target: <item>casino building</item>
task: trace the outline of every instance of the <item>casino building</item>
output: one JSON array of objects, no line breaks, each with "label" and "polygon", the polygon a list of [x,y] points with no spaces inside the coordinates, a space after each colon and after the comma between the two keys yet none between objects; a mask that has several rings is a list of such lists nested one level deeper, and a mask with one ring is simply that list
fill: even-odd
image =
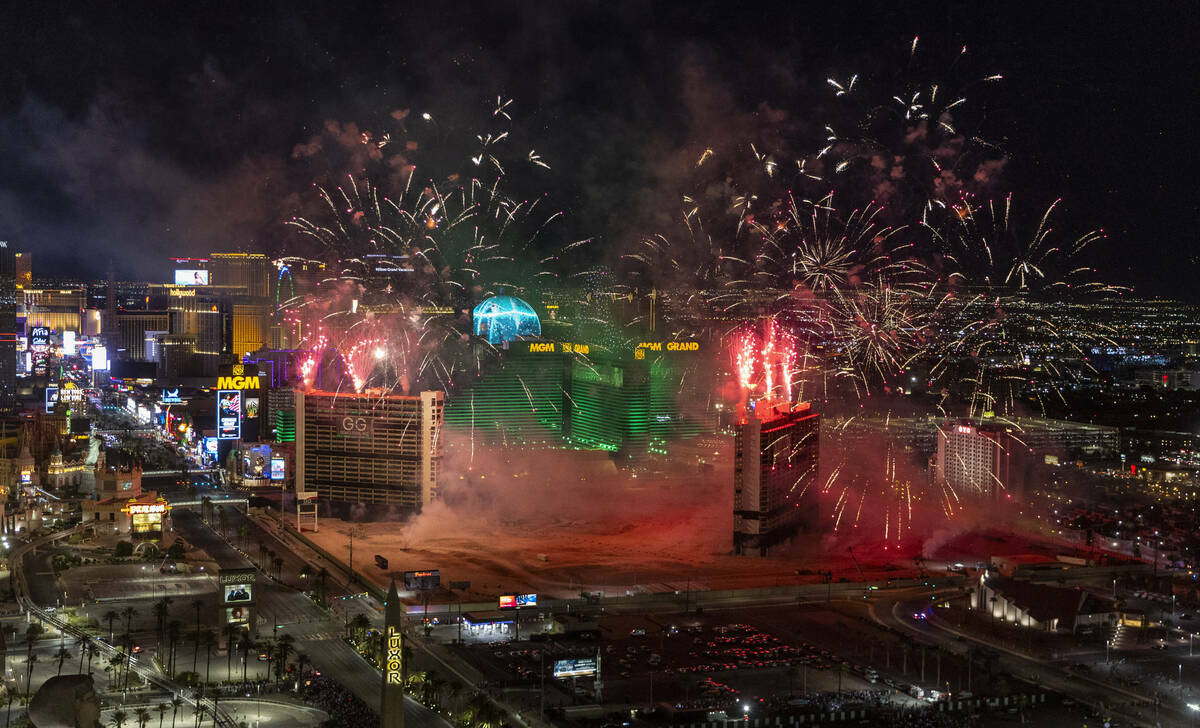
[{"label": "casino building", "polygon": [[[668,441],[701,434],[703,424],[683,415],[680,403],[701,378],[687,375],[698,360],[699,342],[655,340],[631,343],[605,326],[584,326],[560,316],[540,323],[531,305],[507,295],[483,301],[475,310],[475,335],[487,339],[492,359],[477,380],[451,392],[447,398],[446,427],[469,435],[472,442],[508,446],[609,450],[623,463],[638,464],[654,453],[665,454]],[[558,305],[548,305],[549,313],[559,312]]]},{"label": "casino building", "polygon": [[437,485],[442,456],[443,392],[426,391],[412,397],[368,391],[359,394],[321,391],[295,391],[295,478],[297,494],[317,492],[319,499],[347,503],[392,505],[417,511],[437,497]]},{"label": "casino building", "polygon": [[802,531],[815,529],[819,523],[815,487],[819,462],[819,417],[807,402],[790,407],[771,407],[762,405],[744,423],[738,424],[735,439],[734,486],[734,522],[733,545],[735,553],[766,556],[771,547],[793,540]]}]

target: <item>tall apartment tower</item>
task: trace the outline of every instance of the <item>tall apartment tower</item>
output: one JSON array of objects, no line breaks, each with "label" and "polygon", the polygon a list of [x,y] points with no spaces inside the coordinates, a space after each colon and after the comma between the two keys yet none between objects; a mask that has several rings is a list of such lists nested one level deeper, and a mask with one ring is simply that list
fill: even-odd
[{"label": "tall apartment tower", "polygon": [[812,411],[810,403],[773,407],[760,403],[759,408],[737,427],[735,438],[734,501],[734,523],[733,544],[735,553],[766,556],[770,548],[793,540],[800,532],[815,530],[819,522],[815,483],[819,467],[819,414]]},{"label": "tall apartment tower", "polygon": [[295,395],[296,488],[298,492],[317,492],[322,501],[388,505],[417,510],[437,498],[439,472],[441,464],[444,392],[428,391],[412,396],[367,392],[352,394],[318,391],[297,391]]}]

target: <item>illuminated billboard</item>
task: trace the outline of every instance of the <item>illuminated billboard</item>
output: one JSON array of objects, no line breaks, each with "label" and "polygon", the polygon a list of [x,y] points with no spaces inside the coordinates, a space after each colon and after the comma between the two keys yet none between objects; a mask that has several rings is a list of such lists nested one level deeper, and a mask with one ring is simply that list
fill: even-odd
[{"label": "illuminated billboard", "polygon": [[225,609],[225,624],[230,625],[249,627],[249,606],[236,606],[234,607],[229,607]]},{"label": "illuminated billboard", "polygon": [[243,584],[232,584],[223,586],[224,600],[226,603],[247,602],[252,601],[252,597],[253,585],[248,583]]},{"label": "illuminated billboard", "polygon": [[405,589],[411,591],[437,589],[440,585],[440,570],[411,571],[404,572],[404,579]]},{"label": "illuminated billboard", "polygon": [[63,354],[66,356],[72,356],[76,355],[77,351],[76,332],[72,330],[65,330],[62,335],[62,342]]},{"label": "illuminated billboard", "polygon": [[596,658],[591,657],[587,658],[577,658],[558,660],[553,664],[553,678],[573,678],[594,676],[597,671]]},{"label": "illuminated billboard", "polygon": [[45,390],[45,412],[48,414],[52,414],[56,405],[59,400],[59,391],[58,387],[47,387]]},{"label": "illuminated billboard", "polygon": [[218,439],[240,439],[241,433],[242,393],[237,390],[218,390],[217,435]]},{"label": "illuminated billboard", "polygon": [[499,609],[505,609],[527,607],[532,607],[537,605],[537,594],[521,594],[519,595],[503,595],[499,597]]},{"label": "illuminated billboard", "polygon": [[272,458],[270,462],[270,479],[273,481],[281,481],[285,480],[286,468],[286,461],[281,458]]},{"label": "illuminated billboard", "polygon": [[28,344],[35,351],[43,351],[48,348],[50,341],[50,329],[46,327],[38,326],[30,328]]},{"label": "illuminated billboard", "polygon": [[218,453],[218,442],[217,438],[210,437],[206,437],[204,443],[206,452],[215,457]]},{"label": "illuminated billboard", "polygon": [[91,366],[94,371],[108,370],[109,366],[107,356],[107,351],[105,346],[96,346],[92,348],[91,361]]},{"label": "illuminated billboard", "polygon": [[257,418],[259,413],[260,405],[260,401],[258,397],[247,397],[245,401],[245,417],[249,419]]},{"label": "illuminated billboard", "polygon": [[209,285],[209,271],[196,269],[176,269],[174,272],[174,284],[186,286],[191,285]]}]

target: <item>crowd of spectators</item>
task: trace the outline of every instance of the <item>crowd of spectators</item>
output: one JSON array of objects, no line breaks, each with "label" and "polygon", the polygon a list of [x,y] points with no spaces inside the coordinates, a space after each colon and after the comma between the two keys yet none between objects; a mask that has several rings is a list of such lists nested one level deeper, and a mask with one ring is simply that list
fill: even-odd
[{"label": "crowd of spectators", "polygon": [[339,728],[380,728],[380,717],[363,701],[329,677],[321,677],[311,681],[304,691],[303,697],[306,702],[326,712],[330,716],[327,725]]}]

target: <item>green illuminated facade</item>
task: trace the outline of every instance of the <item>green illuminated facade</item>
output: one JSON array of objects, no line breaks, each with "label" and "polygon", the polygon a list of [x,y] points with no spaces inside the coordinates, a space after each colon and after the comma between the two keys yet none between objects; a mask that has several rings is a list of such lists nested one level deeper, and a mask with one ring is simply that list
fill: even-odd
[{"label": "green illuminated facade", "polygon": [[568,344],[519,342],[503,354],[502,362],[473,384],[453,392],[447,399],[445,422],[449,429],[472,433],[475,440],[493,444],[608,450],[624,460],[638,461],[652,454],[666,454],[667,441],[700,434],[701,426],[682,415],[678,402],[686,354],[636,357],[634,350],[618,356],[604,349],[589,349],[587,354],[579,354]]}]

